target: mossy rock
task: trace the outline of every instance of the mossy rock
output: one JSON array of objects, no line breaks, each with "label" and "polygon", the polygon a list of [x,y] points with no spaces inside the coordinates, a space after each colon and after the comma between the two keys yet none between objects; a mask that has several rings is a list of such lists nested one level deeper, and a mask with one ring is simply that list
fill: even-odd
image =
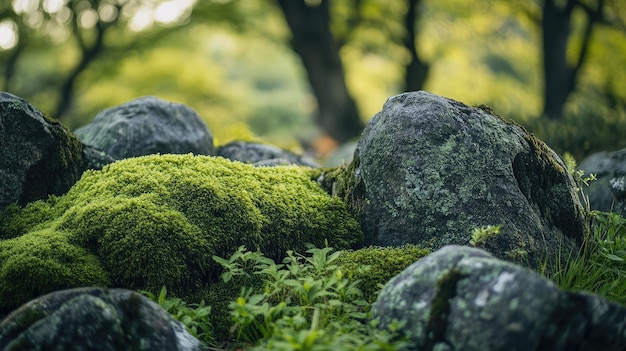
[{"label": "mossy rock", "polygon": [[76,137],[57,121],[46,117],[43,113],[23,99],[8,93],[0,92],[0,183],[2,187],[0,194],[0,212],[12,202],[18,202],[22,205],[40,199],[44,199],[51,194],[64,194],[79,179],[86,166],[86,161],[83,157],[83,146]]},{"label": "mossy rock", "polygon": [[360,280],[359,287],[367,301],[373,303],[376,299],[379,292],[384,284],[415,262],[431,253],[430,250],[414,245],[408,244],[400,247],[376,247],[372,246],[352,251],[347,251],[337,258],[336,263],[343,272],[350,278],[354,280]]},{"label": "mossy rock", "polygon": [[[71,287],[96,285],[156,291],[166,284],[175,296],[198,296],[198,291],[218,278],[220,270],[212,255],[227,257],[241,245],[278,260],[290,249],[305,251],[307,242],[322,248],[326,244],[342,249],[359,246],[362,241],[362,233],[356,220],[350,215],[341,199],[327,194],[311,179],[308,170],[295,166],[260,168],[216,157],[184,155],[154,155],[118,161],[98,171],[86,171],[78,183],[64,196],[32,204],[21,210],[13,208],[0,222],[3,226],[1,238],[11,238],[0,242],[6,249],[21,245],[27,240],[33,240],[33,250],[47,251],[35,239],[41,231],[64,238],[65,242],[97,258],[110,280],[94,279],[90,281],[63,282]],[[20,290],[20,299],[0,300],[0,310],[15,306],[38,293],[48,292],[58,288],[36,278],[27,284],[16,283],[16,275],[5,275],[8,279],[0,279],[0,287]],[[0,269],[7,270],[6,261],[19,259],[5,253]],[[21,259],[28,263],[31,253],[23,251]],[[27,264],[19,269],[26,272],[31,269]],[[44,274],[47,267],[36,267]]]},{"label": "mossy rock", "polygon": [[341,195],[360,219],[366,245],[398,246],[410,243],[435,250],[449,244],[469,245],[472,229],[493,225],[501,225],[500,234],[485,243],[484,248],[498,257],[536,268],[546,264],[550,265],[578,248],[588,231],[582,207],[576,194],[576,185],[559,156],[542,142],[517,125],[507,122],[484,107],[474,108],[457,101],[421,91],[401,94],[388,99],[381,111],[369,121],[359,141],[352,163],[339,171],[326,171],[321,180],[322,186]]},{"label": "mossy rock", "polygon": [[87,286],[92,285],[105,286],[110,285],[110,279],[97,257],[85,249],[71,243],[69,233],[49,228],[38,231],[34,231],[14,239],[0,241],[0,313],[7,307],[15,307],[35,297],[51,291],[60,290],[76,286]]}]

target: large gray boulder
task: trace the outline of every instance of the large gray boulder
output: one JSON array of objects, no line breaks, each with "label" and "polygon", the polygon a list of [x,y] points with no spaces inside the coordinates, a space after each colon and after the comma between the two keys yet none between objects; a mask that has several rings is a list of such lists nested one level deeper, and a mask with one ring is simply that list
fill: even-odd
[{"label": "large gray boulder", "polygon": [[205,123],[195,111],[186,105],[168,102],[152,96],[148,96],[133,100],[118,106],[104,110],[97,115],[91,123],[75,130],[76,136],[85,144],[99,148],[116,160],[132,157],[159,153],[164,154],[182,154],[191,153],[199,155],[214,155],[213,137]]},{"label": "large gray boulder", "polygon": [[241,141],[235,141],[219,147],[216,152],[216,155],[229,159],[259,166],[294,165],[300,165],[314,168],[319,166],[316,162],[305,156],[301,156],[291,152],[284,150],[272,145]]},{"label": "large gray boulder", "polygon": [[355,179],[347,182],[352,188],[348,201],[360,217],[367,244],[386,246],[397,246],[410,243],[436,249],[449,244],[468,244],[472,228],[492,225],[501,225],[500,235],[488,240],[484,247],[498,257],[517,260],[525,264],[538,265],[567,255],[584,236],[585,227],[581,205],[575,192],[574,182],[558,155],[519,126],[506,122],[486,108],[474,108],[450,99],[421,91],[402,94],[389,98],[382,109],[367,125],[359,141],[353,162],[348,169]]},{"label": "large gray boulder", "polygon": [[159,306],[144,296],[130,290],[93,288],[80,288],[51,293],[27,303],[0,322],[0,350],[24,351],[37,350],[63,351],[72,350],[139,350],[188,351],[205,349],[200,342],[187,332],[184,326],[173,318]]},{"label": "large gray boulder", "polygon": [[10,203],[18,202],[23,205],[29,202],[46,198],[52,194],[59,195],[65,193],[79,179],[87,164],[82,145],[77,138],[57,121],[46,117],[43,113],[23,99],[8,93],[0,92],[0,212]]},{"label": "large gray boulder", "polygon": [[622,149],[614,152],[600,152],[590,155],[581,162],[578,168],[588,174],[595,174],[598,180],[590,182],[589,186],[583,189],[584,193],[588,196],[590,208],[594,210],[598,210],[607,212],[612,211],[626,217],[626,149]]},{"label": "large gray boulder", "polygon": [[399,333],[410,340],[412,350],[480,351],[503,350],[511,351],[550,350],[626,350],[626,309],[593,295],[581,293],[567,293],[535,272],[498,259],[479,249],[461,246],[446,246],[410,266],[386,284],[374,305],[372,311],[382,330],[400,321]]}]

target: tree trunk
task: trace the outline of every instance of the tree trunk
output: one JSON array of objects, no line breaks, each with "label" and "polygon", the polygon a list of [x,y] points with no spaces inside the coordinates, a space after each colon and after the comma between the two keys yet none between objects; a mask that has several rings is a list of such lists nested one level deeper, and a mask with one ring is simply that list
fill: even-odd
[{"label": "tree trunk", "polygon": [[[595,8],[575,0],[570,0],[562,7],[556,4],[557,0],[544,0],[543,9],[543,15],[541,23],[543,31],[544,75],[544,105],[543,114],[552,119],[559,119],[563,113],[563,109],[568,97],[576,88],[578,74],[587,57],[592,34],[594,26],[601,21],[605,0],[597,0]],[[572,10],[578,5],[586,12],[587,20],[582,39],[581,49],[573,65],[568,64],[566,57],[568,42],[571,32]]]},{"label": "tree trunk", "polygon": [[291,44],[294,50],[300,57],[307,73],[312,90],[318,102],[318,110],[315,120],[318,126],[331,137],[340,143],[342,143],[359,136],[363,128],[356,105],[349,93],[345,82],[343,66],[339,54],[339,47],[330,30],[330,14],[328,0],[323,0],[317,5],[307,5],[304,0],[277,0],[291,31],[292,37]]},{"label": "tree trunk", "polygon": [[419,56],[415,45],[416,37],[416,33],[417,9],[421,0],[408,0],[408,6],[404,21],[406,33],[404,40],[404,46],[409,52],[411,57],[409,63],[406,67],[405,74],[405,91],[417,91],[422,89],[426,79],[429,69],[429,65],[423,62]]},{"label": "tree trunk", "polygon": [[551,119],[558,119],[561,117],[563,108],[569,95],[574,89],[574,71],[567,63],[566,56],[568,41],[571,32],[570,19],[574,1],[569,0],[567,5],[562,9],[554,2],[557,0],[544,0],[543,9],[543,15],[541,23],[543,31],[542,35],[543,43],[544,97],[544,103],[543,114]]}]

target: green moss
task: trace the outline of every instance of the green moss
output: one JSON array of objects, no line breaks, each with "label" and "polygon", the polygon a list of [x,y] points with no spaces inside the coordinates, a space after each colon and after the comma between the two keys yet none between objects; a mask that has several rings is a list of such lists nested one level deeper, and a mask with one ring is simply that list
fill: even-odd
[{"label": "green moss", "polygon": [[[34,223],[38,217],[45,222],[36,228],[64,234],[68,242],[97,256],[110,277],[112,286],[156,291],[165,284],[177,296],[196,296],[200,288],[216,280],[221,270],[211,258],[214,254],[226,258],[242,244],[252,250],[260,250],[273,259],[281,259],[287,250],[305,251],[307,242],[322,247],[326,244],[342,249],[359,246],[362,241],[362,231],[339,197],[327,195],[310,177],[308,172],[296,166],[259,168],[215,157],[184,155],[154,155],[118,161],[98,171],[87,171],[68,193],[49,203],[32,204],[7,219],[4,223],[14,223],[13,234],[31,230],[31,224],[20,226],[16,223]],[[15,280],[0,279],[0,286],[15,285]],[[32,284],[36,286],[41,284],[35,279]]]},{"label": "green moss", "polygon": [[357,250],[344,252],[335,262],[343,272],[350,278],[361,280],[359,287],[362,291],[366,300],[370,302],[374,302],[382,285],[387,283],[392,278],[419,259],[431,253],[431,251],[415,245],[406,245],[399,247],[370,247]]},{"label": "green moss", "polygon": [[317,181],[326,192],[332,195],[337,196],[343,200],[347,205],[350,211],[355,218],[359,221],[365,204],[364,196],[365,192],[365,185],[362,179],[355,175],[360,163],[359,155],[355,154],[353,161],[347,165],[332,168],[320,169],[314,169],[309,171],[311,178]]},{"label": "green moss", "polygon": [[34,230],[39,225],[55,218],[61,214],[57,211],[55,213],[53,204],[57,200],[54,196],[46,201],[37,201],[32,203],[26,208],[21,208],[15,203],[8,206],[0,213],[0,240],[4,239],[8,239],[20,236]]},{"label": "green moss", "polygon": [[54,291],[79,286],[108,286],[111,281],[96,257],[84,249],[71,244],[66,233],[49,229],[38,230],[13,239],[0,241],[0,309],[13,308],[37,296]]}]

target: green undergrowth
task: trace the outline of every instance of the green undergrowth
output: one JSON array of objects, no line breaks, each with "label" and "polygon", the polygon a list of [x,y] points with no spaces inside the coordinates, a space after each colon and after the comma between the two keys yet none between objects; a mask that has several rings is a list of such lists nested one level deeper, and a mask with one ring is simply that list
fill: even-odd
[{"label": "green undergrowth", "polygon": [[[311,248],[303,255],[290,250],[279,264],[257,251],[248,251],[242,246],[228,258],[213,257],[224,268],[217,292],[208,297],[205,305],[189,306],[177,298],[164,299],[164,289],[158,297],[149,295],[189,328],[191,333],[199,336],[205,344],[227,349],[238,348],[266,350],[401,350],[407,345],[404,341],[395,337],[392,330],[379,330],[369,316],[370,308],[383,284],[430,251],[412,245],[397,248],[372,247],[351,251],[335,251],[330,248]],[[198,324],[196,310],[205,311],[210,304],[210,315]],[[213,332],[198,334],[198,330]]]},{"label": "green undergrowth", "polygon": [[[290,250],[280,264],[256,251],[248,251],[242,246],[228,258],[213,257],[224,269],[216,288],[205,304],[190,308],[178,299],[161,299],[160,303],[177,318],[187,325],[191,332],[216,350],[236,349],[267,350],[402,350],[410,346],[394,332],[399,327],[395,325],[389,330],[379,330],[369,314],[371,306],[382,284],[420,258],[428,254],[428,250],[411,245],[400,248],[387,248],[373,247],[350,251],[334,251],[329,248],[307,250],[305,256]],[[626,305],[625,265],[626,261],[626,219],[615,214],[592,211],[592,230],[577,256],[571,258],[548,277],[566,291],[586,291],[598,294],[616,303]],[[195,318],[207,310],[207,305],[211,306],[207,318]]]},{"label": "green undergrowth", "polygon": [[[100,286],[156,291],[164,285],[171,286],[172,293],[189,298],[200,295],[209,285],[218,280],[221,269],[211,256],[229,256],[241,245],[262,251],[266,256],[278,259],[289,249],[304,251],[306,242],[320,247],[327,244],[344,249],[361,246],[363,235],[358,224],[339,197],[328,195],[310,176],[306,169],[290,166],[258,168],[216,157],[185,155],[154,155],[123,160],[109,165],[98,171],[87,171],[67,194],[30,204],[24,208],[12,206],[0,215],[0,312],[16,307],[34,297],[63,287]],[[98,272],[78,280],[76,274],[86,271]],[[63,244],[63,251],[56,252],[50,241]],[[22,278],[25,274],[33,279],[24,284]],[[16,251],[27,246],[30,250]]]},{"label": "green undergrowth", "polygon": [[626,219],[614,213],[593,211],[589,213],[591,224],[591,229],[590,233],[583,243],[579,251],[567,259],[560,265],[558,270],[548,275],[559,287],[567,291],[585,291],[597,294],[613,302],[626,306]]},{"label": "green undergrowth", "polygon": [[591,211],[589,200],[584,191],[585,187],[597,179],[594,174],[585,174],[584,170],[577,169],[575,158],[571,154],[565,153],[564,160],[568,171],[573,178],[577,186],[577,190],[585,211],[589,227],[588,233],[584,238],[577,252],[572,253],[565,257],[554,258],[556,269],[549,271],[541,270],[548,278],[552,280],[562,289],[568,291],[586,291],[596,294],[616,303],[626,306],[626,219],[615,213]]}]

